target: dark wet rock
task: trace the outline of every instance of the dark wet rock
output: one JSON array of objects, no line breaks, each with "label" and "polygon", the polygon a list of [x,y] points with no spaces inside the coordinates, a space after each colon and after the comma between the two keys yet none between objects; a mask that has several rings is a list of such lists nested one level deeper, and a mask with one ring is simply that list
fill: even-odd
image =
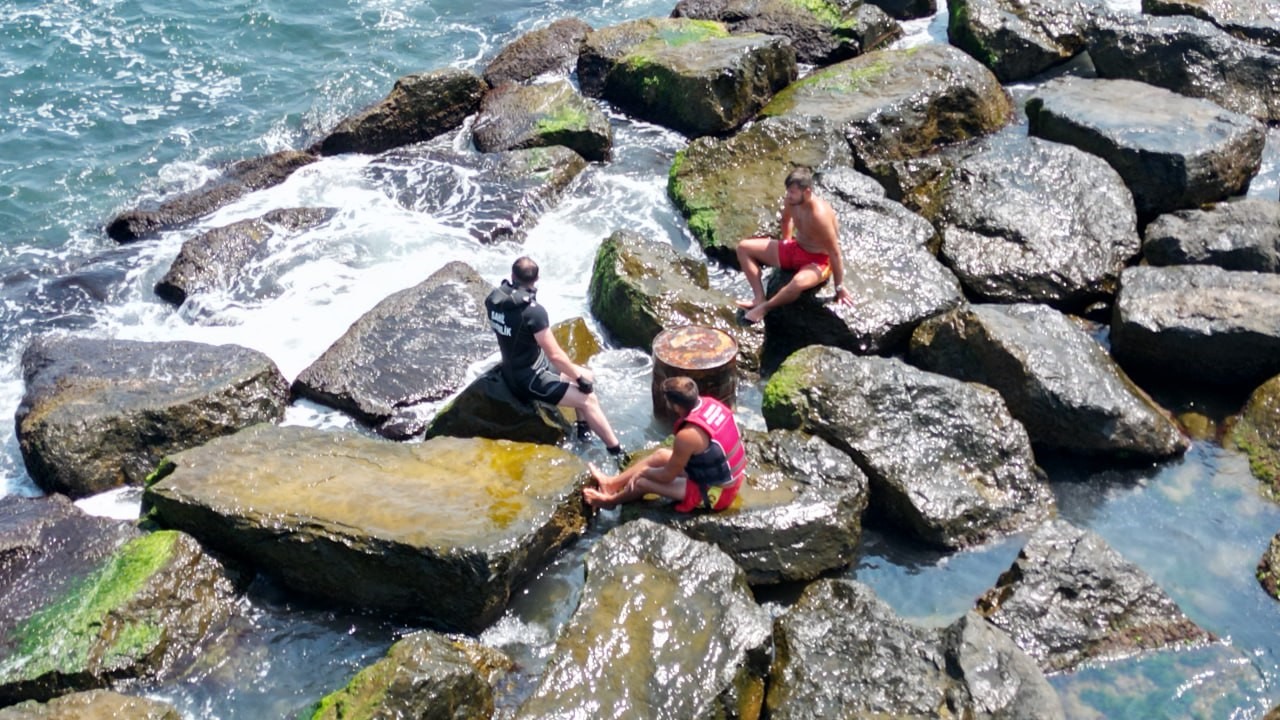
[{"label": "dark wet rock", "polygon": [[300,233],[320,225],[332,218],[337,210],[330,208],[290,208],[274,210],[256,219],[244,220],[203,233],[185,242],[166,274],[155,286],[156,295],[171,303],[180,306],[190,295],[230,287],[250,263],[267,255],[267,243],[280,232],[291,234]]},{"label": "dark wet rock", "polygon": [[1210,22],[1235,36],[1275,48],[1280,48],[1280,8],[1271,3],[1254,0],[1142,0],[1142,12],[1152,15],[1190,15]]},{"label": "dark wet rock", "polygon": [[1000,393],[1011,414],[1025,426],[1032,443],[1069,452],[1163,459],[1184,452],[1189,444],[1169,415],[1131,381],[1094,339],[1068,317],[1044,305],[977,305],[959,309],[923,323],[912,336],[910,362],[931,371],[994,388]]},{"label": "dark wet rock", "polygon": [[608,119],[600,108],[577,93],[568,80],[534,85],[505,85],[486,94],[473,127],[473,137],[477,148],[482,152],[493,152],[560,145],[570,148],[589,161],[603,161],[608,158],[612,144],[612,129]]},{"label": "dark wet rock", "polygon": [[60,495],[35,500],[10,496],[0,501],[0,592],[6,600],[0,608],[0,646],[6,649],[0,668],[0,706],[27,700],[43,701],[73,691],[102,688],[122,679],[162,677],[178,658],[191,652],[226,622],[235,608],[236,584],[221,565],[204,553],[192,537],[168,530],[144,535],[129,523],[88,516]]},{"label": "dark wet rock", "polygon": [[45,490],[82,498],[123,484],[140,484],[165,454],[198,445],[256,423],[279,421],[288,402],[288,384],[270,358],[257,351],[233,345],[217,346],[191,342],[152,342],[47,336],[34,340],[22,355],[26,391],[15,415],[19,447],[32,479]]},{"label": "dark wet rock", "polygon": [[957,717],[1053,719],[1065,717],[1058,697],[1033,660],[1018,648],[1008,636],[971,611],[944,629],[930,629],[908,624],[866,586],[852,580],[832,579],[812,583],[793,607],[775,623],[776,657],[771,672],[766,707],[773,720],[820,720],[837,717]]},{"label": "dark wet rock", "polygon": [[1016,0],[948,0],[949,19],[947,30],[950,41],[973,56],[994,72],[1001,82],[1013,82],[1030,78],[1070,59],[1084,49],[1091,21],[1090,12],[1103,4],[1097,0],[1037,0],[1033,2],[1020,2]]},{"label": "dark wet rock", "polygon": [[937,0],[866,0],[867,4],[874,5],[880,8],[892,17],[898,19],[909,19],[931,17],[937,12]]},{"label": "dark wet rock", "polygon": [[763,433],[748,430],[743,432],[749,460],[747,474],[735,505],[720,513],[691,515],[674,512],[669,503],[657,501],[628,504],[622,509],[623,519],[641,517],[672,526],[694,539],[716,545],[743,569],[751,586],[813,580],[825,572],[847,566],[854,560],[861,533],[861,516],[867,505],[868,480],[846,455],[818,437],[787,430]]},{"label": "dark wet rock", "polygon": [[1099,535],[1053,519],[1035,531],[1009,570],[977,602],[977,611],[1005,632],[1047,672],[1070,671],[1087,662],[1114,659],[1144,651],[1169,648],[1214,640],[1212,634],[1195,625],[1149,576],[1110,547]]},{"label": "dark wet rock", "polygon": [[963,51],[948,45],[930,44],[905,49],[879,50],[816,71],[779,92],[760,113],[765,117],[785,116],[795,118],[824,117],[842,129],[860,169],[869,170],[879,164],[921,155],[940,146],[988,134],[1006,125],[1013,118],[1009,98],[992,73]]},{"label": "dark wet rock", "polygon": [[720,23],[679,18],[637,20],[594,31],[587,36],[578,64],[579,85],[586,96],[603,98],[626,113],[695,136],[723,133],[737,128],[755,115],[775,93],[797,77],[796,55],[787,38],[757,34],[730,36],[726,27]]},{"label": "dark wet rock", "polygon": [[652,522],[640,520],[624,524],[609,533],[585,555],[586,579],[577,610],[561,631],[539,687],[516,714],[525,720],[571,717],[590,707],[592,717],[753,718],[759,715],[771,646],[771,627],[767,612],[756,604],[747,586],[744,573],[719,549]]},{"label": "dark wet rock", "polygon": [[772,118],[757,122],[729,138],[697,138],[677,154],[669,174],[668,193],[687,221],[690,230],[707,254],[720,260],[736,264],[736,248],[741,239],[759,236],[777,236],[785,177],[795,165],[803,165],[819,170],[852,165],[852,157],[838,127],[821,117],[805,118]]},{"label": "dark wet rock", "polygon": [[1257,384],[1280,373],[1280,275],[1228,271],[1210,266],[1175,266],[1171,267],[1134,267],[1123,271],[1111,329],[1112,354],[1131,374],[1144,373],[1210,384]]},{"label": "dark wet rock", "polygon": [[382,659],[363,669],[344,687],[324,697],[310,716],[310,720],[357,720],[380,718],[491,718],[494,711],[493,691],[489,677],[511,667],[511,661],[503,654],[466,637],[449,637],[430,631],[421,631],[397,641]]},{"label": "dark wet rock", "polygon": [[375,428],[398,414],[447,397],[463,387],[468,366],[492,354],[495,345],[482,305],[491,288],[468,264],[453,260],[419,284],[392,294],[361,317],[312,364],[302,371],[293,384],[295,393],[348,413]]},{"label": "dark wet rock", "polygon": [[871,511],[929,543],[948,548],[973,545],[999,534],[1031,527],[1054,511],[1054,500],[1041,470],[1036,466],[1024,427],[1011,417],[999,395],[989,388],[918,370],[896,359],[861,357],[834,348],[815,346],[800,350],[785,361],[766,386],[762,409],[769,429],[798,428],[817,435],[849,454],[871,480]]},{"label": "dark wet rock", "polygon": [[1232,270],[1280,273],[1280,204],[1273,200],[1248,198],[1218,204],[1205,209],[1184,210],[1160,216],[1145,228],[1142,254],[1150,265],[1208,264]]},{"label": "dark wet rock", "polygon": [[1067,145],[1021,136],[997,143],[986,143],[956,164],[941,188],[941,210],[935,221],[942,238],[941,256],[972,296],[996,302],[1041,302],[1071,310],[1110,297],[1115,291],[1121,269],[1140,250],[1133,199],[1122,178],[1101,158]]},{"label": "dark wet rock", "polygon": [[678,254],[669,244],[650,240],[630,230],[619,230],[603,241],[595,257],[589,289],[591,312],[600,323],[621,345],[649,350],[654,339],[663,329],[691,324],[715,328],[730,334],[739,345],[739,364],[746,369],[758,369],[762,334],[758,328],[742,328],[736,324],[733,299],[710,287],[706,266],[701,260]]},{"label": "dark wet rock", "polygon": [[106,227],[107,235],[118,242],[129,242],[183,226],[252,192],[280,184],[296,170],[317,160],[317,156],[309,152],[283,151],[270,155],[241,161],[230,166],[222,176],[196,189],[167,200],[154,209],[136,209],[124,212],[112,219]]},{"label": "dark wet rock", "polygon": [[1099,77],[1134,80],[1165,88],[1185,96],[1209,100],[1229,110],[1270,122],[1280,121],[1280,51],[1238,39],[1208,22],[1187,16],[1163,17],[1114,12],[1092,26],[1088,46],[1089,53]]},{"label": "dark wet rock", "polygon": [[[831,203],[839,223],[845,270],[844,284],[854,300],[851,309],[834,303],[834,287],[829,283],[803,295],[796,301],[772,311],[765,317],[767,340],[765,352],[768,357],[784,357],[800,347],[817,344],[839,347],[862,354],[889,352],[904,346],[917,323],[960,305],[964,300],[957,279],[931,252],[936,237],[933,227],[924,219],[885,197],[883,188],[868,177],[846,168],[822,173],[817,184],[819,193]],[[766,291],[772,294],[791,278],[791,273],[773,270],[766,280]]]},{"label": "dark wet rock", "polygon": [[[566,438],[571,429],[570,424],[555,406],[540,402],[528,403],[514,396],[502,376],[500,367],[494,367],[479,377],[441,409],[425,428],[425,436],[478,437],[536,443],[555,444]],[[417,433],[404,432],[406,437]]]},{"label": "dark wet rock", "polygon": [[460,126],[466,117],[476,112],[487,86],[480,77],[469,71],[451,68],[407,75],[398,79],[389,94],[382,100],[357,114],[344,119],[332,132],[311,149],[322,155],[349,153],[377,154],[398,147],[428,140]]},{"label": "dark wet rock", "polygon": [[1248,454],[1252,473],[1267,485],[1274,495],[1280,496],[1280,374],[1265,382],[1252,393],[1234,427],[1231,438],[1233,443]]},{"label": "dark wet rock", "polygon": [[503,48],[483,71],[483,78],[491,86],[496,88],[509,83],[523,83],[541,75],[551,73],[568,75],[575,65],[586,36],[593,28],[577,18],[561,18],[543,27],[524,34]]},{"label": "dark wet rock", "polygon": [[131,720],[182,720],[183,716],[175,707],[163,701],[127,695],[105,690],[90,690],[55,698],[44,704],[34,701],[29,701],[0,710],[0,720],[89,720],[113,718],[127,718]]},{"label": "dark wet rock", "polygon": [[586,479],[585,465],[567,451],[548,446],[479,439],[436,438],[422,443],[396,443],[348,432],[327,432],[310,428],[261,425],[169,457],[157,480],[144,493],[144,505],[162,526],[184,529],[205,544],[254,565],[296,591],[347,606],[396,612],[422,618],[442,628],[477,632],[499,616],[514,589],[586,528],[586,509],[579,491]]},{"label": "dark wet rock", "polygon": [[760,33],[790,38],[798,62],[822,66],[850,58],[888,43],[902,36],[902,28],[881,9],[872,4],[856,3],[803,3],[790,0],[680,0],[671,16],[723,22],[732,33]]},{"label": "dark wet rock", "polygon": [[365,172],[380,187],[388,188],[388,194],[408,209],[431,216],[440,223],[463,227],[476,240],[488,244],[504,241],[521,241],[541,215],[556,205],[567,187],[587,166],[586,160],[569,148],[557,146],[492,153],[465,152],[442,146],[419,146],[389,153],[374,160]]},{"label": "dark wet rock", "polygon": [[1117,171],[1131,190],[1140,221],[1166,212],[1196,206],[1243,192],[1260,167],[1266,128],[1247,117],[1221,108],[1210,102],[1189,98],[1154,86],[1128,80],[1064,78],[1046,84],[1036,91],[1026,106],[1032,135],[1074,146],[1103,158]]},{"label": "dark wet rock", "polygon": [[1268,594],[1275,598],[1280,600],[1280,533],[1276,534],[1271,540],[1257,566],[1256,577]]}]

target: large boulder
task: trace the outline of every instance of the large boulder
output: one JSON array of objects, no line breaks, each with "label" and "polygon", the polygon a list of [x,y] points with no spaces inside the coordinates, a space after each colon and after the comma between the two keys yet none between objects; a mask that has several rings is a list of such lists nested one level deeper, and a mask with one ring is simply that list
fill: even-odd
[{"label": "large boulder", "polygon": [[142,697],[126,695],[106,690],[90,690],[53,698],[45,704],[32,700],[0,710],[0,720],[94,720],[98,718],[127,718],[131,720],[182,720],[183,716],[175,707],[163,701]]},{"label": "large boulder", "polygon": [[1184,210],[1159,216],[1144,229],[1143,256],[1149,265],[1210,264],[1226,269],[1262,272],[1280,272],[1280,202],[1259,198],[1247,198],[1236,201],[1220,203],[1208,208]]},{"label": "large boulder", "polygon": [[1238,39],[1206,21],[1187,16],[1163,17],[1125,13],[1114,13],[1095,23],[1090,30],[1088,50],[1099,77],[1139,81],[1164,88],[1188,97],[1203,98],[1229,110],[1269,122],[1280,121],[1280,51]]},{"label": "large boulder", "polygon": [[938,8],[937,0],[866,0],[867,4],[874,5],[880,8],[892,17],[901,20],[931,17],[936,14]]},{"label": "large boulder", "polygon": [[510,83],[522,83],[544,74],[554,73],[567,75],[574,67],[587,34],[592,31],[592,27],[578,18],[561,18],[546,26],[526,33],[500,50],[482,73],[484,80],[494,88]]},{"label": "large boulder", "polygon": [[901,37],[902,28],[881,9],[870,3],[805,3],[792,0],[679,0],[671,16],[722,22],[734,33],[761,33],[789,38],[800,63],[822,66],[831,64],[877,48]]},{"label": "large boulder", "polygon": [[818,70],[780,91],[760,113],[765,117],[785,116],[795,118],[824,117],[842,129],[860,169],[869,170],[883,163],[924,154],[940,146],[988,134],[1006,125],[1013,118],[1009,97],[991,72],[961,50],[943,44],[928,44],[905,49],[879,50]]},{"label": "large boulder", "polygon": [[82,498],[124,484],[140,485],[164,455],[200,444],[254,424],[281,420],[288,402],[288,384],[272,360],[260,352],[233,345],[214,346],[191,342],[151,342],[46,336],[34,340],[23,354],[22,364],[26,390],[15,417],[19,446],[31,478],[45,490]]},{"label": "large boulder", "polygon": [[[503,377],[500,366],[495,366],[483,374],[442,407],[426,426],[424,435],[428,439],[440,436],[463,437],[479,437],[555,445],[564,439],[572,428],[558,407],[537,401],[526,402],[513,394]],[[397,433],[406,436],[415,435],[416,426],[409,426]]]},{"label": "large boulder", "polygon": [[1250,396],[1232,431],[1231,441],[1249,455],[1252,473],[1264,483],[1275,496],[1280,497],[1280,374],[1261,385]]},{"label": "large boulder", "polygon": [[296,394],[342,410],[376,429],[385,424],[388,435],[400,439],[423,429],[404,426],[404,417],[418,406],[441,400],[462,388],[468,366],[492,354],[495,343],[482,305],[491,288],[468,264],[453,260],[419,284],[392,294],[360,318],[293,382]]},{"label": "large boulder", "polygon": [[954,166],[940,189],[940,212],[934,221],[942,238],[940,254],[972,296],[996,302],[1040,302],[1068,309],[1080,308],[1114,294],[1121,269],[1139,250],[1134,201],[1122,178],[1103,159],[1073,147],[1022,135],[1006,140],[982,143]]},{"label": "large boulder", "polygon": [[896,526],[933,545],[952,548],[976,544],[997,535],[1032,527],[1054,511],[1054,499],[1041,470],[1036,466],[1025,428],[1011,417],[999,395],[992,389],[912,368],[899,360],[859,356],[832,347],[812,346],[797,352],[785,361],[766,386],[762,410],[770,429],[797,428],[816,434],[850,455],[871,480],[871,510]]},{"label": "large boulder", "polygon": [[594,717],[665,717],[698,720],[756,718],[759,714],[772,641],[769,614],[755,603],[741,569],[715,547],[695,541],[679,532],[639,519],[614,529],[585,555],[586,579],[577,609],[560,632],[548,666],[537,689],[516,714],[524,720],[575,717],[587,710]]},{"label": "large boulder", "polygon": [[1111,333],[1112,354],[1132,373],[1145,373],[1201,383],[1256,385],[1280,372],[1280,275],[1245,272],[1233,272],[1210,266],[1142,267],[1125,269],[1114,309]]},{"label": "large boulder", "polygon": [[326,696],[319,702],[310,716],[310,720],[372,720],[376,718],[490,718],[494,711],[492,678],[511,667],[511,661],[501,653],[466,637],[449,637],[430,631],[420,631],[397,641],[381,659],[363,669],[344,687]]},{"label": "large boulder", "polygon": [[771,670],[766,706],[772,720],[821,720],[838,717],[959,717],[1064,719],[1060,700],[1033,660],[1018,648],[1008,636],[972,612],[965,615],[944,629],[930,629],[906,623],[868,587],[851,580],[831,579],[814,582],[776,624],[776,657]]},{"label": "large boulder", "polygon": [[522,241],[529,228],[535,225],[542,214],[555,207],[566,189],[588,165],[582,157],[568,147],[556,146],[488,153],[461,151],[444,144],[431,143],[393,151],[374,159],[364,172],[374,183],[407,209],[430,216],[439,223],[464,228],[469,235],[481,243],[490,244],[506,241]]},{"label": "large boulder", "polygon": [[260,568],[294,590],[347,606],[391,611],[419,617],[439,627],[476,633],[498,617],[515,588],[585,529],[587,512],[580,490],[587,476],[585,465],[567,451],[547,446],[478,439],[436,438],[419,444],[394,443],[349,432],[327,432],[310,428],[261,425],[169,457],[143,496],[152,518],[164,526],[184,529],[203,543]]},{"label": "large boulder", "polygon": [[758,369],[762,335],[759,329],[738,327],[735,318],[735,307],[730,297],[711,288],[705,263],[692,257],[679,255],[669,244],[648,239],[630,230],[618,230],[602,242],[594,261],[589,289],[591,312],[600,323],[621,345],[649,350],[654,338],[665,329],[690,324],[720,329],[732,336],[739,346],[739,364],[746,369]]},{"label": "large boulder", "polygon": [[855,558],[861,534],[861,518],[868,499],[868,479],[846,455],[818,437],[788,430],[765,433],[747,430],[743,433],[749,463],[739,498],[730,509],[718,513],[690,515],[673,511],[668,501],[644,501],[623,506],[622,518],[642,517],[674,527],[694,539],[716,545],[743,569],[751,586],[813,580],[826,572],[848,566]]},{"label": "large boulder", "polygon": [[106,226],[107,235],[118,242],[129,242],[153,235],[162,231],[181,227],[252,192],[280,184],[296,170],[317,160],[317,156],[311,152],[283,151],[263,157],[247,159],[231,165],[220,177],[198,188],[169,199],[152,209],[135,209],[118,214]]},{"label": "large boulder", "polygon": [[1143,651],[1207,642],[1215,638],[1188,618],[1171,598],[1140,568],[1126,560],[1096,534],[1060,520],[1046,522],[1031,536],[1008,571],[977,602],[977,611],[1007,634],[1047,672],[1070,671],[1087,662],[1115,659]]},{"label": "large boulder", "polygon": [[171,530],[144,534],[128,523],[88,516],[61,495],[37,499],[9,496],[0,500],[0,592],[6,600],[0,610],[0,647],[7,649],[0,665],[0,707],[25,700],[45,701],[68,692],[106,687],[119,680],[161,677],[177,660],[193,651],[223,626],[237,608],[237,585],[221,564],[209,557],[191,537]]},{"label": "large boulder", "polygon": [[947,0],[949,18],[947,32],[950,42],[967,52],[993,71],[1000,81],[1007,83],[1027,79],[1070,59],[1083,50],[1091,20],[1090,10],[1102,5],[1101,0],[1038,0],[1034,2],[1021,2],[1017,0]]},{"label": "large boulder", "polygon": [[331,219],[336,212],[334,208],[288,208],[271,211],[258,218],[243,220],[202,233],[184,242],[177,256],[164,276],[155,286],[156,295],[171,303],[181,305],[193,294],[226,289],[232,286],[249,264],[266,256],[269,242],[279,234],[297,234],[314,228]]},{"label": "large boulder", "polygon": [[1260,167],[1266,136],[1265,127],[1245,116],[1224,109],[1207,101],[1189,98],[1155,86],[1129,80],[1062,78],[1040,87],[1026,104],[1031,134],[1049,140],[1065,143],[1102,157],[1117,171],[1131,190],[1140,221],[1166,212],[1200,205],[1243,192]]},{"label": "large boulder", "polygon": [[332,132],[311,149],[321,155],[356,153],[377,154],[393,148],[428,140],[460,126],[466,117],[476,112],[487,85],[480,77],[471,72],[453,68],[413,74],[399,78],[388,95],[382,100],[357,114],[344,119]]},{"label": "large boulder", "polygon": [[1043,305],[977,305],[959,309],[923,323],[912,336],[910,362],[928,370],[997,389],[1011,414],[1024,425],[1033,444],[1070,452],[1159,459],[1183,453],[1189,444],[1169,415],[1131,381],[1093,338],[1069,318]]},{"label": "large boulder", "polygon": [[603,98],[626,113],[695,136],[730,132],[754,116],[775,93],[797,77],[796,54],[786,38],[759,34],[730,36],[726,26],[716,22],[678,18],[637,20],[588,33],[577,67],[582,91],[589,96]]},{"label": "large boulder", "polygon": [[1275,4],[1256,0],[1142,0],[1142,12],[1152,15],[1189,15],[1206,20],[1238,37],[1271,47],[1280,49],[1280,9]]},{"label": "large boulder", "polygon": [[490,152],[560,145],[570,148],[589,161],[607,161],[612,145],[612,129],[608,119],[597,105],[578,94],[571,84],[566,80],[534,85],[507,85],[488,92],[482,101],[480,111],[472,127],[474,143],[480,152]]}]

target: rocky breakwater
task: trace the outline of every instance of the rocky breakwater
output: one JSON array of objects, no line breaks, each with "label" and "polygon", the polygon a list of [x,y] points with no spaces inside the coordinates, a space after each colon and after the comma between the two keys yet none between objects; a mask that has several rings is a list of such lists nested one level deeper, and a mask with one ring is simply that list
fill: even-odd
[{"label": "rocky breakwater", "polygon": [[344,432],[261,425],[169,457],[145,492],[143,505],[158,524],[183,530],[203,542],[275,577],[294,590],[348,606],[394,612],[424,619],[440,627],[477,632],[498,617],[516,587],[583,531],[588,516],[579,490],[586,477],[585,466],[574,455],[554,447],[478,439],[439,438],[416,444],[395,443]]}]

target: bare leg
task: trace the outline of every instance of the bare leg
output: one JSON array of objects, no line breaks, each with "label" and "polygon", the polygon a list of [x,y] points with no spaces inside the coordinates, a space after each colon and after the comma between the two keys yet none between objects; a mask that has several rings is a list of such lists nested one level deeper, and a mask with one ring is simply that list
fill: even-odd
[{"label": "bare leg", "polygon": [[640,499],[649,494],[655,494],[676,500],[683,500],[687,480],[681,476],[668,483],[658,482],[637,474],[627,485],[612,493],[592,488],[584,488],[584,497],[590,506],[600,508],[611,508],[617,505]]},{"label": "bare leg", "polygon": [[[595,393],[585,394],[572,384],[559,404],[563,406],[573,408],[581,419],[585,420],[592,431],[605,443],[606,447],[616,447],[619,442],[613,430],[602,409]],[[568,378],[562,374],[561,378],[568,382]]]},{"label": "bare leg", "polygon": [[603,473],[593,465],[588,466],[592,478],[606,494],[611,494],[617,492],[631,483],[632,479],[647,469],[665,466],[671,455],[671,451],[666,448],[661,448],[642,460],[634,463],[617,475],[609,476]]},{"label": "bare leg", "polygon": [[741,240],[736,250],[739,265],[751,288],[753,296],[751,301],[735,301],[738,306],[746,310],[765,302],[765,293],[761,277],[762,273],[761,265],[778,266],[778,241],[770,238],[758,237]]},{"label": "bare leg", "polygon": [[752,307],[745,315],[746,319],[751,322],[758,322],[772,309],[794,302],[805,291],[821,284],[825,279],[824,274],[816,264],[809,264],[797,271],[791,280],[769,299]]}]

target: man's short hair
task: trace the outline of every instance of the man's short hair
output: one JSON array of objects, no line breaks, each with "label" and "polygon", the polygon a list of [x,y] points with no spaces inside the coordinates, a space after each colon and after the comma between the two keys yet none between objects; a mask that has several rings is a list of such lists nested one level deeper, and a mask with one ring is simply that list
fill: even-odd
[{"label": "man's short hair", "polygon": [[661,391],[668,402],[673,405],[678,406],[690,412],[698,404],[700,397],[696,383],[690,378],[686,376],[676,376],[664,380],[661,386]]},{"label": "man's short hair", "polygon": [[797,166],[788,174],[785,180],[785,187],[790,188],[794,186],[804,190],[811,189],[813,184],[813,172],[811,168],[804,166]]},{"label": "man's short hair", "polygon": [[526,256],[522,256],[513,262],[511,273],[512,282],[519,284],[529,284],[537,281],[539,276],[539,267],[532,259]]}]

